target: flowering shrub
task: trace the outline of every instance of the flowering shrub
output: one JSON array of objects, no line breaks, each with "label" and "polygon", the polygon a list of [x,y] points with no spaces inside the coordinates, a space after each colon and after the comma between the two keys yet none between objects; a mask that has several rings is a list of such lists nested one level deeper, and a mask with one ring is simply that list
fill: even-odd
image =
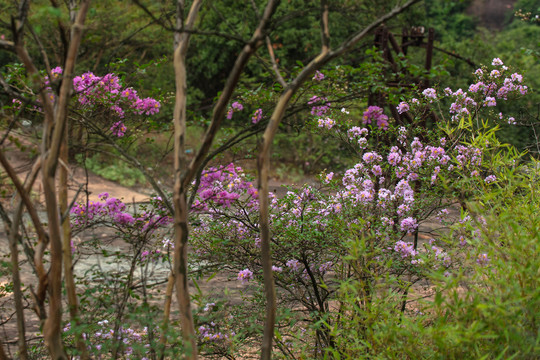
[{"label": "flowering shrub", "polygon": [[[463,198],[452,199],[453,195],[463,193],[463,185],[472,190],[495,184],[498,178],[493,172],[492,156],[500,149],[493,133],[486,129],[484,135],[471,137],[467,133],[475,124],[464,118],[458,130],[450,124],[435,137],[423,134],[415,127],[399,126],[391,122],[380,107],[372,106],[365,111],[361,121],[365,127],[354,126],[354,119],[347,118],[348,110],[342,109],[340,117],[325,97],[313,96],[307,101],[319,129],[328,136],[338,138],[354,150],[359,161],[340,175],[331,172],[323,176],[318,187],[305,186],[300,189],[291,189],[282,199],[271,195],[270,222],[273,247],[273,267],[279,302],[285,308],[294,307],[305,314],[299,318],[292,316],[282,319],[283,323],[307,322],[308,333],[296,333],[294,327],[284,327],[282,336],[300,340],[312,335],[320,350],[336,341],[330,330],[337,319],[329,304],[339,298],[339,284],[343,281],[355,280],[363,282],[363,295],[369,297],[382,277],[388,276],[393,279],[383,288],[401,300],[395,302],[396,309],[404,311],[408,302],[409,288],[425,280],[432,271],[442,271],[448,278],[458,272],[463,251],[468,251],[471,242],[466,239],[468,235],[478,233],[479,228],[468,220],[466,213],[458,224],[464,224],[464,237],[455,243],[443,242],[436,236],[427,241],[421,237],[420,226],[433,212],[444,225],[454,223],[447,208],[456,199],[464,206]],[[193,233],[193,245],[196,261],[229,270],[245,286],[256,286],[262,282],[262,270],[258,258],[259,249],[257,196],[253,185],[238,167],[231,164],[226,167],[211,169],[202,176],[209,181],[200,186],[194,206],[205,216],[197,218]],[[400,114],[440,101],[436,89],[425,89],[422,101],[401,102],[397,109]],[[362,246],[363,254],[352,262],[344,261],[352,246]],[[479,107],[469,99],[462,102],[470,107],[470,112],[459,112],[460,116],[471,113],[478,115]],[[490,260],[484,253],[477,253],[477,266],[485,266]],[[458,100],[465,96],[462,91],[452,92],[447,95]],[[323,320],[325,327],[317,326]],[[346,271],[351,265],[354,271]],[[485,92],[484,99],[491,93]]]},{"label": "flowering shrub", "polygon": [[[79,109],[85,114],[91,116],[100,110],[107,110],[107,125],[116,120],[108,130],[115,136],[122,137],[126,134],[127,128],[123,122],[127,114],[138,116],[143,115],[149,116],[159,113],[162,104],[157,100],[149,97],[145,98],[140,98],[136,90],[130,87],[124,87],[119,77],[115,73],[110,73],[103,76],[98,76],[91,72],[87,72],[79,76],[73,77],[73,89]],[[45,75],[45,89],[49,94],[50,99],[54,102],[56,97],[52,88],[53,83],[57,82],[61,79],[63,71],[61,67],[51,68],[51,78]],[[20,100],[14,99],[13,102],[18,109],[22,104]],[[40,107],[34,107],[35,110],[41,111]]]},{"label": "flowering shrub", "polygon": [[[478,69],[474,72],[475,78],[475,82],[469,86],[467,91],[460,89],[455,91],[450,88],[445,88],[442,94],[438,94],[436,90],[432,88],[425,89],[422,93],[424,101],[430,104],[443,101],[445,97],[451,102],[448,111],[451,116],[451,121],[456,121],[464,117],[471,116],[476,119],[483,108],[495,107],[498,101],[505,101],[525,95],[528,91],[528,87],[522,83],[524,77],[517,73],[510,74],[509,68],[503,65],[502,61],[497,58],[492,60],[492,70],[485,66]],[[418,99],[413,98],[410,103],[402,102],[396,107],[400,114],[409,111],[419,110],[422,106]],[[506,117],[508,124],[514,124],[516,120],[512,117]],[[501,112],[497,115],[501,119],[505,118]],[[496,118],[493,113],[491,118]]]},{"label": "flowering shrub", "polygon": [[[408,321],[422,315],[416,300],[424,295],[410,295],[434,284],[435,280],[448,281],[461,276],[463,270],[487,271],[498,259],[481,244],[483,234],[488,231],[486,220],[470,211],[466,200],[502,185],[500,147],[492,130],[474,123],[482,110],[496,106],[498,101],[527,92],[518,73],[505,77],[508,69],[496,58],[493,71],[477,70],[478,81],[467,91],[446,89],[441,96],[435,88],[424,89],[417,98],[398,103],[398,113],[420,114],[440,103],[443,95],[452,102],[448,110],[452,120],[428,134],[414,124],[405,125],[394,123],[380,106],[368,106],[359,117],[345,108],[337,109],[324,95],[303,95],[314,125],[311,130],[327,138],[336,139],[354,154],[355,164],[340,172],[324,172],[318,183],[290,189],[280,199],[271,192],[269,215],[271,232],[273,273],[278,297],[278,330],[276,341],[283,353],[307,345],[311,357],[322,358],[325,351],[346,354],[349,350],[343,339],[357,339],[363,352],[367,342],[379,346],[373,334],[379,309],[391,320],[408,325]],[[229,357],[237,343],[248,343],[259,334],[261,299],[259,293],[263,280],[260,258],[259,192],[243,168],[232,164],[207,168],[193,184],[194,197],[191,210],[191,234],[192,266],[201,276],[223,271],[241,288],[242,306],[231,306],[212,298],[201,301],[196,315],[198,341],[204,351]],[[110,326],[103,320],[86,340],[94,353],[132,356],[135,343],[142,347],[136,356],[148,356],[157,327],[131,326],[124,321],[129,310],[136,306],[132,290],[137,269],[144,271],[170,261],[168,254],[172,247],[167,231],[172,220],[160,198],[153,198],[147,207],[133,208],[107,194],[100,194],[100,201],[74,204],[71,210],[72,228],[75,234],[100,226],[108,226],[129,245],[129,254],[116,254],[117,258],[127,258],[131,263],[128,273],[107,274],[96,270],[95,277],[111,283],[121,282],[127,291],[120,295],[84,297],[80,305],[89,309],[96,298],[108,306]],[[113,104],[115,117],[121,118],[126,111],[149,114],[156,109],[156,103],[140,101],[133,89],[123,89],[115,76],[96,78],[88,73],[77,79],[81,93],[79,103],[92,109]],[[443,237],[437,232],[427,232],[423,225],[429,217],[439,220],[442,227],[451,227],[451,236]],[[234,101],[226,116],[230,119],[245,108],[239,101]],[[117,137],[127,131],[122,121],[116,121],[110,129]],[[263,119],[261,107],[251,114],[251,123],[256,124]],[[331,82],[319,71],[313,78],[314,83]],[[463,208],[460,217],[449,209],[456,202]],[[140,282],[144,284],[148,279],[141,275]]]}]

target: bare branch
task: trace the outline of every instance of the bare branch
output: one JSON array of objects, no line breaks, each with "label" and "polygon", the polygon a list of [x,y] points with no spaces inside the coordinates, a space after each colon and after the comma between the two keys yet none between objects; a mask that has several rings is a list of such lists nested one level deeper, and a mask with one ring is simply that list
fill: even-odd
[{"label": "bare branch", "polygon": [[161,18],[157,18],[147,7],[138,0],[133,0],[133,2],[143,10],[153,21],[161,26],[165,29],[174,32],[178,30],[171,26],[166,24]]},{"label": "bare branch", "polygon": [[266,35],[266,41],[268,52],[269,53],[272,65],[272,68],[275,74],[276,78],[276,79],[280,85],[284,88],[288,85],[287,84],[280,72],[274,55],[273,48],[270,38]]},{"label": "bare branch", "polygon": [[14,42],[5,40],[0,40],[0,48],[6,50],[13,52],[15,52]]},{"label": "bare branch", "polygon": [[321,32],[321,52],[328,52],[330,49],[330,43],[329,20],[329,8],[327,0],[321,0],[321,18],[320,22]]},{"label": "bare branch", "polygon": [[3,151],[0,148],[0,163],[4,168],[7,174],[13,183],[27,210],[33,223],[39,238],[47,242],[48,236],[44,229],[38,216],[37,211],[30,198],[28,194],[20,180],[15,171],[5,156]]},{"label": "bare branch", "polygon": [[47,54],[43,45],[41,41],[35,32],[32,26],[28,23],[27,22],[27,27],[31,34],[34,39],[35,43],[37,44],[41,54],[45,67],[47,74],[51,75],[51,69],[49,60]]}]

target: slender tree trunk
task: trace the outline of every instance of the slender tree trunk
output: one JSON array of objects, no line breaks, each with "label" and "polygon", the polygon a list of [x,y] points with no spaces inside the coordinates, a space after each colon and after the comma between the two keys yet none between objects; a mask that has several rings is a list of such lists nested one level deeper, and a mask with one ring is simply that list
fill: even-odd
[{"label": "slender tree trunk", "polygon": [[[59,171],[59,193],[60,213],[64,216],[62,224],[63,242],[63,253],[64,273],[65,285],[68,301],[68,305],[72,324],[76,326],[80,324],[78,316],[78,301],[76,291],[76,287],[73,275],[72,254],[72,242],[70,218],[68,206],[68,136],[68,125],[67,123],[62,145],[60,149],[60,158],[63,163]],[[79,331],[75,333],[76,346],[83,360],[88,359],[87,349]],[[70,79],[65,80],[70,82]]]},{"label": "slender tree trunk", "polygon": [[174,252],[174,279],[176,286],[176,293],[180,311],[182,332],[187,359],[198,359],[197,341],[191,307],[190,296],[188,286],[187,267],[188,257],[187,253],[188,227],[187,187],[182,185],[182,177],[186,169],[185,145],[186,117],[187,85],[185,59],[189,43],[190,34],[180,30],[193,28],[202,0],[194,0],[187,18],[184,23],[184,0],[177,0],[177,26],[179,31],[175,35],[174,67],[175,73],[176,96],[174,114],[174,138],[175,142],[174,153],[174,164],[175,182],[173,195],[175,247]]},{"label": "slender tree trunk", "polygon": [[83,0],[80,5],[76,20],[72,27],[71,37],[63,73],[63,79],[54,111],[54,123],[46,121],[42,148],[43,164],[43,186],[47,212],[50,242],[49,299],[49,316],[46,321],[43,329],[45,342],[53,359],[67,359],[67,355],[64,349],[61,338],[62,304],[62,266],[63,262],[62,249],[62,241],[63,233],[61,229],[60,218],[56,196],[55,177],[58,159],[66,130],[68,101],[72,88],[72,76],[82,35],[83,26],[89,6],[91,0]]},{"label": "slender tree trunk", "polygon": [[[13,282],[13,289],[15,306],[17,322],[19,355],[21,359],[28,359],[26,343],[25,325],[24,314],[24,309],[22,301],[23,296],[21,286],[18,255],[19,254],[17,245],[19,238],[17,230],[18,230],[20,219],[22,215],[22,203],[21,203],[11,223],[1,204],[0,205],[0,210],[5,227],[6,232],[8,236],[9,248],[11,255],[12,276]],[[3,345],[0,345],[1,351],[3,354]],[[0,357],[0,359],[7,358],[5,355]]]},{"label": "slender tree trunk", "polygon": [[165,355],[165,349],[167,342],[167,336],[169,324],[170,312],[172,300],[172,294],[174,290],[175,281],[174,279],[174,275],[172,272],[169,274],[168,281],[165,296],[164,310],[163,323],[162,321],[161,331],[160,346],[161,346],[159,358],[163,360]]}]

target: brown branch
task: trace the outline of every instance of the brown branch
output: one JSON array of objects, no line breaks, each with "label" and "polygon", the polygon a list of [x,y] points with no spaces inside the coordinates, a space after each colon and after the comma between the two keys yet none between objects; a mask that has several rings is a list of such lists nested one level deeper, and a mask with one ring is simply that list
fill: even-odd
[{"label": "brown branch", "polygon": [[175,213],[174,212],[173,206],[166,195],[156,181],[156,179],[149,174],[146,170],[145,166],[136,158],[128,153],[120,146],[109,136],[102,131],[99,127],[92,123],[92,121],[82,113],[71,110],[83,119],[87,125],[91,127],[94,131],[116,149],[120,154],[123,158],[121,159],[128,161],[130,164],[138,169],[156,192],[162,199],[166,208],[168,209],[171,214]]},{"label": "brown branch", "polygon": [[44,63],[47,74],[51,75],[51,69],[49,60],[47,54],[43,45],[33,28],[29,23],[26,23],[27,27],[31,34],[36,44],[37,44]]},{"label": "brown branch", "polygon": [[[28,195],[36,175],[39,168],[40,160],[35,164],[30,174],[28,183],[26,187],[21,183],[17,175],[5,157],[2,150],[0,150],[0,162],[13,183],[21,199],[17,208],[16,213],[8,232],[9,243],[12,259],[14,287],[14,291],[18,323],[19,339],[19,348],[21,358],[28,358],[24,335],[25,331],[24,326],[24,314],[22,308],[22,294],[20,291],[21,284],[18,269],[18,260],[17,239],[20,220],[22,216],[22,204],[24,204],[30,216],[38,235],[38,248],[44,249],[48,241],[48,237],[39,219],[37,212]],[[36,258],[34,260],[39,281],[40,291],[41,296],[36,303],[36,310],[41,319],[44,314],[37,309],[41,309],[44,301],[44,296],[47,285],[47,275],[42,261],[42,257]]]},{"label": "brown branch", "polygon": [[27,210],[38,235],[38,238],[47,243],[48,236],[44,229],[38,216],[37,211],[28,195],[28,191],[25,190],[23,185],[17,175],[15,171],[5,156],[2,150],[0,148],[0,163],[4,168],[7,174],[13,183]]},{"label": "brown branch", "polygon": [[330,49],[330,43],[329,22],[329,18],[328,20],[329,12],[329,8],[327,0],[321,0],[321,18],[320,22],[321,34],[321,53],[327,53]]},{"label": "brown branch", "polygon": [[[63,47],[64,53],[63,52],[64,58],[65,56],[64,61],[66,60],[69,55],[68,55],[70,44],[69,40],[67,36],[68,32],[68,28],[61,19],[60,17],[57,17],[57,24],[60,36],[60,39]],[[59,5],[57,1],[55,0],[50,0],[51,4],[54,8],[59,9]]]},{"label": "brown branch", "polygon": [[0,48],[6,50],[13,52],[15,52],[15,47],[14,42],[10,41],[2,40],[0,40]]},{"label": "brown branch", "polygon": [[165,355],[165,348],[167,341],[167,335],[169,322],[171,305],[172,301],[172,294],[174,290],[175,280],[172,270],[168,277],[167,285],[165,294],[164,311],[163,320],[162,324],[161,329],[162,334],[160,339],[161,353],[159,356],[160,359],[163,360]]},{"label": "brown branch", "polygon": [[465,62],[472,67],[476,69],[478,67],[471,59],[463,57],[462,56],[450,51],[434,46],[433,45],[433,49],[434,49],[441,52],[456,58]]},{"label": "brown branch", "polygon": [[272,68],[275,74],[276,78],[276,79],[280,85],[284,88],[288,85],[287,84],[280,72],[275,58],[272,44],[270,39],[267,35],[266,38],[267,49],[271,60]]},{"label": "brown branch", "polygon": [[[13,290],[17,323],[19,358],[26,360],[28,356],[26,344],[26,339],[24,313],[24,309],[22,301],[23,295],[21,288],[21,282],[19,269],[18,250],[17,244],[20,239],[20,235],[17,230],[13,231],[14,226],[0,202],[0,216],[4,223],[6,233],[8,237],[9,248],[11,255],[12,276],[13,282]],[[22,216],[22,206],[20,206],[14,220],[17,223],[16,228]],[[0,344],[0,359],[7,359],[5,354],[2,355],[4,345]]]},{"label": "brown branch", "polygon": [[132,0],[135,4],[141,8],[153,21],[154,22],[158,24],[166,30],[175,32],[178,30],[171,26],[172,25],[167,25],[162,19],[158,18],[143,4],[140,1],[136,0]]}]

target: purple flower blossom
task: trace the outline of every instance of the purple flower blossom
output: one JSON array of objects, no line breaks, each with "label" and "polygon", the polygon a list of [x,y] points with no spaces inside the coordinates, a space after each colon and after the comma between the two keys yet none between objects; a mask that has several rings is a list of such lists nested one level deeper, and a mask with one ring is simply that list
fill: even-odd
[{"label": "purple flower blossom", "polygon": [[237,102],[233,102],[231,106],[231,108],[235,110],[236,111],[242,111],[243,109],[243,105],[241,103]]},{"label": "purple flower blossom", "polygon": [[412,233],[417,229],[418,225],[415,219],[411,217],[406,217],[408,218],[403,219],[400,224],[400,227],[402,231],[406,231],[408,233]]},{"label": "purple flower blossom", "polygon": [[286,266],[292,270],[293,271],[297,271],[300,269],[301,265],[299,261],[295,259],[290,259],[292,260],[287,261]]},{"label": "purple flower blossom", "polygon": [[371,124],[371,123],[376,121],[378,127],[383,129],[387,129],[388,123],[388,118],[387,116],[383,114],[383,109],[377,106],[369,106],[365,112],[363,114],[363,123],[366,124]]},{"label": "purple flower blossom", "polygon": [[395,108],[397,109],[399,114],[401,114],[410,110],[409,105],[405,102],[400,102],[400,104]]},{"label": "purple flower blossom", "polygon": [[333,264],[331,261],[329,261],[324,263],[319,266],[319,272],[323,274],[327,272],[332,268]]},{"label": "purple flower blossom", "polygon": [[499,58],[494,58],[492,61],[492,65],[495,66],[499,66],[503,65],[503,63],[501,59]]},{"label": "purple flower blossom", "polygon": [[486,184],[488,184],[492,183],[496,181],[496,176],[494,175],[490,175],[488,176],[484,179],[484,180]]},{"label": "purple flower blossom", "polygon": [[124,136],[127,129],[123,123],[124,122],[119,121],[117,122],[111,126],[110,130],[112,133],[114,135],[118,137],[122,137]]},{"label": "purple flower blossom", "polygon": [[226,118],[230,120],[232,117],[234,112],[242,111],[243,110],[243,106],[241,103],[234,101],[236,102],[233,102],[227,113]]},{"label": "purple flower blossom", "polygon": [[500,75],[501,74],[499,70],[492,70],[490,73],[490,77],[493,78],[498,78]]},{"label": "purple flower blossom", "polygon": [[331,129],[335,124],[335,121],[327,117],[328,118],[322,118],[318,119],[318,126],[322,128],[323,127],[327,129]]},{"label": "purple flower blossom", "polygon": [[432,88],[428,88],[424,90],[423,91],[422,93],[426,98],[430,103],[434,102],[432,101],[437,99],[437,97],[436,90]]},{"label": "purple flower blossom", "polygon": [[322,81],[325,77],[325,75],[321,72],[317,70],[314,75],[313,78],[313,80],[318,81]]},{"label": "purple flower blossom", "polygon": [[255,124],[259,122],[262,118],[262,110],[263,109],[259,108],[254,113],[252,117],[252,123]]},{"label": "purple flower blossom", "polygon": [[484,106],[491,107],[497,106],[496,105],[496,101],[494,97],[486,97],[484,102]]},{"label": "purple flower blossom", "polygon": [[513,81],[518,81],[516,82],[521,83],[523,78],[522,75],[518,74],[519,73],[515,73],[511,75],[512,82]]},{"label": "purple flower blossom", "polygon": [[397,166],[401,160],[401,157],[399,153],[395,152],[390,152],[387,157],[387,159],[388,163],[394,166]]},{"label": "purple flower blossom", "polygon": [[394,247],[394,251],[398,252],[402,257],[403,258],[409,257],[413,257],[417,255],[417,251],[414,248],[412,243],[404,243],[406,242],[400,240],[400,241],[396,242],[395,246]]},{"label": "purple flower blossom", "polygon": [[246,268],[238,273],[237,278],[239,280],[244,284],[246,283],[253,278],[253,272]]},{"label": "purple flower blossom", "polygon": [[333,178],[334,174],[335,173],[332,172],[328,173],[325,177],[324,181],[327,185]]}]

